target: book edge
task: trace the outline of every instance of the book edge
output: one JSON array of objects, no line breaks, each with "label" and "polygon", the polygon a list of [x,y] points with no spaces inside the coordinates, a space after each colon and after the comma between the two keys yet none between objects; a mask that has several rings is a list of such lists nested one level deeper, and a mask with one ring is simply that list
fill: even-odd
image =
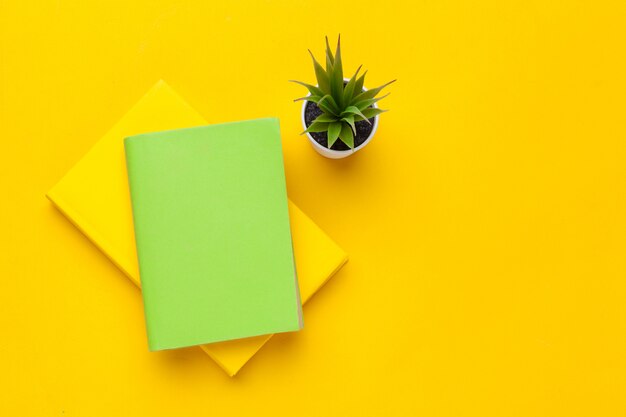
[{"label": "book edge", "polygon": [[[123,266],[118,262],[112,254],[116,252],[103,236],[97,232],[95,228],[81,216],[55,192],[54,188],[45,194],[47,198],[61,213],[71,223],[98,249],[136,286],[140,289],[140,282]],[[121,259],[123,257],[117,256]]]}]

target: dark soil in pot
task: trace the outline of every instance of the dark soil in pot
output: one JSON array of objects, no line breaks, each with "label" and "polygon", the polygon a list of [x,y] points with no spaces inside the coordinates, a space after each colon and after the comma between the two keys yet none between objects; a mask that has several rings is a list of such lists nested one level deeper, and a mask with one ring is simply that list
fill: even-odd
[{"label": "dark soil in pot", "polygon": [[[375,118],[370,118],[371,125],[364,120],[355,123],[356,133],[354,140],[355,149],[362,145],[367,139],[371,133],[376,122]],[[318,116],[322,114],[322,112],[319,108],[316,103],[307,101],[305,109],[305,122],[307,129]],[[310,134],[315,140],[317,142],[324,147],[327,147],[328,141],[326,132],[311,132]],[[343,151],[351,149],[339,139],[332,145],[331,150]]]}]

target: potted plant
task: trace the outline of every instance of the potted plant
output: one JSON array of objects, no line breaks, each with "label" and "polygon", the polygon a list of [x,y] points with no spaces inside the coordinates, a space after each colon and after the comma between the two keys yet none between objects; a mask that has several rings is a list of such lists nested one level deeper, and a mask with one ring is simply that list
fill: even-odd
[{"label": "potted plant", "polygon": [[367,71],[359,77],[360,66],[351,78],[344,78],[339,37],[334,57],[326,36],[326,56],[325,69],[315,58],[313,53],[309,50],[313,63],[317,81],[317,85],[291,80],[307,88],[309,92],[307,96],[299,98],[293,101],[303,101],[301,116],[305,134],[316,151],[325,157],[337,159],[349,156],[366,146],[372,139],[377,129],[379,121],[379,115],[385,111],[378,108],[377,102],[388,95],[376,97],[383,88],[395,81],[395,79],[379,87],[368,90],[364,86],[364,81]]}]

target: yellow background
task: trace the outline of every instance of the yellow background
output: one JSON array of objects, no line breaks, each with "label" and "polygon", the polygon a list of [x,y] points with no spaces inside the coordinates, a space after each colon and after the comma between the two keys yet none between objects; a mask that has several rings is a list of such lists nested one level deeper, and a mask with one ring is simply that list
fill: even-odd
[{"label": "yellow background", "polygon": [[[422,1],[415,2],[253,1],[248,2],[178,1],[56,1],[34,2],[1,0],[0,15],[0,231],[0,414],[5,415],[233,415],[566,416],[587,415],[614,416],[626,414],[626,126],[625,3],[556,1],[472,2]],[[350,254],[350,262],[306,305],[304,331],[274,337],[233,380],[199,349],[152,354],[147,351],[140,292],[43,197],[46,191],[161,77],[212,122],[276,115],[281,118],[289,196]],[[340,162],[316,155],[300,135],[299,106],[290,100],[305,93],[286,79],[314,80],[307,47],[321,57],[324,35],[342,33],[345,67],[351,72],[362,62],[370,71],[365,84],[371,87],[398,77],[382,107],[388,108],[375,140],[359,154]]]}]

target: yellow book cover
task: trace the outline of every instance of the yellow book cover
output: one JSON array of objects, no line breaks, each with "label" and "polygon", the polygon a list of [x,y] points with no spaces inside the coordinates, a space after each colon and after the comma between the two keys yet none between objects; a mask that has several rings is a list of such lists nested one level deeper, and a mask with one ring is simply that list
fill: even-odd
[{"label": "yellow book cover", "polygon": [[[134,134],[206,125],[207,121],[164,82],[160,81],[46,194],[51,202],[122,270],[126,276],[139,287],[140,281],[136,251],[123,139]],[[289,212],[293,244],[302,302],[306,302],[347,260],[347,255],[293,203],[289,200]],[[235,375],[248,360],[270,339],[272,334],[237,340],[203,345],[202,349],[208,354],[231,376]]]}]

